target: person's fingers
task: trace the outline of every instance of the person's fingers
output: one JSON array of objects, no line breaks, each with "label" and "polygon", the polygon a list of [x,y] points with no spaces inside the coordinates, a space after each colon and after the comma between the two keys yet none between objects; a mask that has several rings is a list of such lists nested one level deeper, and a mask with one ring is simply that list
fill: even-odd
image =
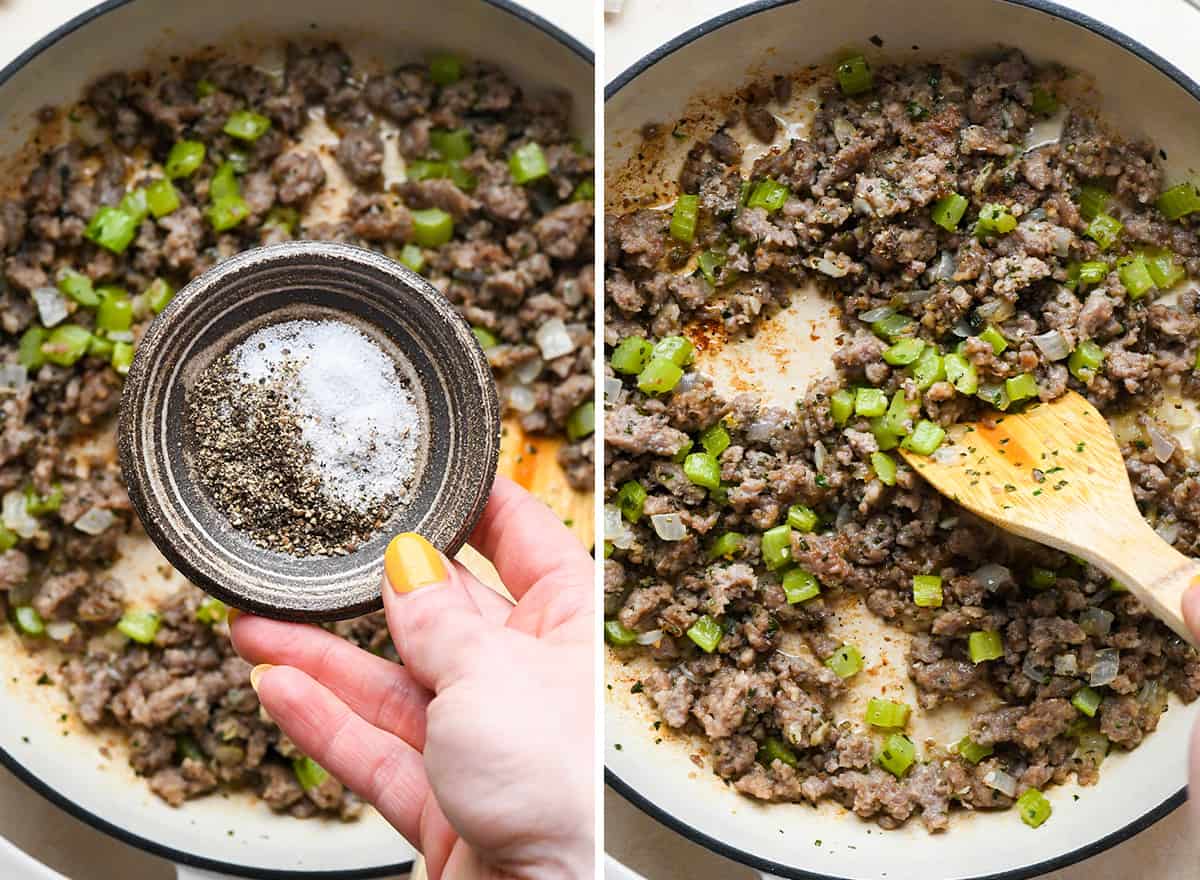
[{"label": "person's fingers", "polygon": [[542,581],[562,579],[573,583],[582,566],[591,571],[591,557],[576,537],[547,506],[517,484],[503,477],[497,477],[490,498],[469,542],[495,565],[502,580],[519,603],[523,596]]},{"label": "person's fingers", "polygon": [[461,567],[452,565],[423,537],[414,533],[404,533],[393,539],[385,553],[385,574],[382,588],[385,611],[394,642],[402,660],[417,682],[436,693],[483,661],[482,645],[486,636],[500,629],[483,618],[465,582],[471,576]]},{"label": "person's fingers", "polygon": [[513,611],[514,605],[507,597],[492,589],[478,579],[461,563],[453,560],[452,565],[462,574],[462,581],[483,618],[498,625],[503,625]]},{"label": "person's fingers", "polygon": [[[1189,775],[1188,786],[1189,792],[1200,792],[1200,723],[1195,723],[1190,736],[1189,765]],[[1194,825],[1200,825],[1200,797],[1193,796],[1189,798]]]},{"label": "person's fingers", "polygon": [[252,675],[252,682],[264,709],[299,749],[358,795],[372,804],[411,843],[420,844],[421,816],[430,790],[420,753],[399,738],[375,727],[356,714],[328,689],[301,670],[285,666],[257,666]]},{"label": "person's fingers", "polygon": [[408,670],[398,664],[373,655],[319,627],[273,620],[239,613],[231,625],[233,643],[240,656],[252,664],[268,664],[298,668],[328,688],[369,724],[399,736],[419,751],[424,748],[426,723],[425,710],[432,696],[429,691],[415,682]]},{"label": "person's fingers", "polygon": [[1200,642],[1200,584],[1194,584],[1185,592],[1182,602],[1182,610],[1185,622],[1196,640]]}]

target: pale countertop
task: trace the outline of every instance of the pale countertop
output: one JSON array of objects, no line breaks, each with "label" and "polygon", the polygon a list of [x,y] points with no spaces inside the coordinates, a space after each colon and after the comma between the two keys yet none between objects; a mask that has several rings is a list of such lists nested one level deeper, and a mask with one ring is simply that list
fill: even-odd
[{"label": "pale countertop", "polygon": [[[605,790],[605,850],[650,880],[754,880],[759,874],[689,842],[640,812],[613,791]],[[1200,841],[1186,808],[1182,808],[1126,843],[1071,868],[1046,875],[1042,880],[1181,880],[1200,876]],[[625,0],[623,12],[605,20],[605,49],[601,57],[606,83],[659,45],[718,14],[745,4],[734,0]],[[1194,46],[1200,15],[1179,0],[1057,0],[1061,3],[1113,24],[1194,76],[1200,76],[1200,62]]]},{"label": "pale countertop", "polygon": [[[172,866],[165,861],[126,846],[67,815],[30,790],[7,771],[0,768],[0,835],[72,880],[169,880],[176,875]],[[96,3],[91,0],[0,0],[0,68],[44,35]],[[522,4],[563,28],[586,45],[594,46],[592,6],[585,0],[522,0]],[[0,880],[23,880],[19,869],[6,866],[0,853]]]}]

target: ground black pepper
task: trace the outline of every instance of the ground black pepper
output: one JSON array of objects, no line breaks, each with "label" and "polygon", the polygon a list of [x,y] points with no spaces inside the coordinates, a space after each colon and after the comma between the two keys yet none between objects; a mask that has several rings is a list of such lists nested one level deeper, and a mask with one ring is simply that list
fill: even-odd
[{"label": "ground black pepper", "polygon": [[312,463],[312,450],[302,438],[297,416],[284,390],[295,365],[287,365],[274,371],[273,375],[254,384],[243,381],[231,356],[225,356],[208,367],[188,394],[186,411],[196,476],[214,505],[234,526],[261,547],[296,557],[328,557],[348,554],[380,530],[398,502],[392,494],[359,511],[327,496]]}]

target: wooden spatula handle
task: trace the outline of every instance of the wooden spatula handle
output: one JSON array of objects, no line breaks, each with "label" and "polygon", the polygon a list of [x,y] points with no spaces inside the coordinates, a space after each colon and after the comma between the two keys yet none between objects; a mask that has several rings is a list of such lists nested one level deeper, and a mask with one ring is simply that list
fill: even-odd
[{"label": "wooden spatula handle", "polygon": [[1132,591],[1162,620],[1189,643],[1196,645],[1197,641],[1186,625],[1182,613],[1182,597],[1193,586],[1200,585],[1200,563],[1180,553],[1165,541],[1139,517],[1104,541],[1089,541],[1087,549],[1081,546],[1074,552],[1112,574]]}]

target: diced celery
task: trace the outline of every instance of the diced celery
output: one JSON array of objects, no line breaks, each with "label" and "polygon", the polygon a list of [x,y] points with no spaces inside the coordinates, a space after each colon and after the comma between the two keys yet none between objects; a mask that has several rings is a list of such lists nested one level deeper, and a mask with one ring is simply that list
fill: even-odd
[{"label": "diced celery", "polygon": [[720,456],[730,445],[731,439],[724,425],[718,422],[703,431],[699,437],[700,444],[708,453],[714,456]]},{"label": "diced celery", "polygon": [[1005,390],[1011,403],[1016,403],[1022,400],[1038,397],[1038,388],[1035,376],[1030,373],[1022,373],[1005,379]]},{"label": "diced celery", "polygon": [[762,208],[770,213],[780,209],[786,202],[790,194],[789,188],[769,178],[760,181],[756,184],[750,194],[746,204],[746,208]]},{"label": "diced celery", "polygon": [[845,389],[839,389],[830,396],[830,404],[831,416],[837,426],[844,426],[853,413],[856,402],[855,396],[849,391]]},{"label": "diced celery", "polygon": [[782,587],[787,600],[788,604],[797,604],[813,598],[820,594],[820,585],[816,577],[810,573],[800,568],[792,568],[785,573],[782,579]]},{"label": "diced celery", "polygon": [[895,366],[903,366],[911,364],[918,359],[925,348],[924,341],[914,337],[908,337],[898,341],[883,352],[883,359],[889,364]]},{"label": "diced celery", "polygon": [[604,627],[605,640],[610,644],[617,646],[628,646],[636,643],[637,632],[626,627],[616,619],[605,620]]},{"label": "diced celery", "polygon": [[792,556],[791,544],[792,532],[791,527],[785,524],[771,528],[764,532],[761,539],[761,554],[765,565],[771,570],[778,570],[791,562]]},{"label": "diced celery", "polygon": [[811,533],[818,522],[818,516],[812,509],[806,506],[797,504],[790,507],[788,513],[788,524],[794,529],[802,533]]},{"label": "diced celery", "polygon": [[965,759],[973,764],[977,764],[982,760],[992,754],[994,750],[992,746],[986,746],[976,743],[968,736],[960,740],[955,747],[957,752]]},{"label": "diced celery", "polygon": [[724,634],[722,626],[709,615],[702,615],[687,631],[688,637],[706,653],[712,653],[718,646]]},{"label": "diced celery", "polygon": [[885,392],[879,388],[857,388],[855,400],[855,415],[867,417],[881,416],[887,411],[888,403]]},{"label": "diced celery", "polygon": [[1080,213],[1084,220],[1090,221],[1107,210],[1112,195],[1106,190],[1094,185],[1086,185],[1081,188],[1077,201]]},{"label": "diced celery", "polygon": [[1089,686],[1084,686],[1074,693],[1071,700],[1072,704],[1081,712],[1088,717],[1095,717],[1097,711],[1102,701],[1101,694]]},{"label": "diced celery", "polygon": [[990,344],[995,354],[1000,354],[1008,348],[1008,342],[998,329],[993,325],[988,325],[979,335],[980,339]]},{"label": "diced celery", "polygon": [[740,549],[745,537],[738,532],[725,532],[717,537],[708,550],[708,557],[712,559],[721,558],[730,559]]},{"label": "diced celery", "polygon": [[973,631],[968,638],[968,650],[971,661],[976,664],[1004,657],[1004,650],[1002,638],[998,631],[988,631]]},{"label": "diced celery", "polygon": [[789,746],[781,740],[775,737],[767,737],[760,747],[756,755],[756,761],[764,766],[769,768],[774,761],[778,760],[792,767],[798,766],[798,760],[795,754]]},{"label": "diced celery", "polygon": [[654,346],[652,352],[652,358],[662,358],[668,360],[681,367],[688,365],[692,362],[694,354],[694,344],[684,336],[675,335],[662,338]]},{"label": "diced celery", "polygon": [[957,193],[953,193],[935,202],[931,210],[931,218],[935,224],[951,232],[955,231],[965,213],[969,203],[967,199]]},{"label": "diced celery", "polygon": [[897,468],[895,460],[885,452],[878,451],[870,453],[870,462],[876,476],[884,485],[893,486],[896,482]]},{"label": "diced celery", "polygon": [[1104,352],[1093,340],[1084,340],[1076,348],[1069,357],[1068,366],[1072,375],[1082,383],[1089,384],[1103,363],[1105,356]]},{"label": "diced celery", "polygon": [[858,649],[852,645],[844,644],[825,660],[825,665],[845,680],[861,671],[863,667],[863,658]]},{"label": "diced celery", "polygon": [[669,230],[671,237],[679,241],[689,243],[694,240],[698,216],[699,202],[699,195],[680,195],[677,200],[672,215]]},{"label": "diced celery", "polygon": [[914,575],[912,581],[914,604],[920,607],[942,607],[943,601],[942,577],[936,575]]},{"label": "diced celery", "polygon": [[919,390],[925,391],[937,382],[944,381],[947,377],[943,358],[934,346],[927,346],[923,351],[912,367],[912,376]]},{"label": "diced celery", "polygon": [[906,725],[910,712],[910,706],[905,703],[875,698],[871,698],[868,703],[865,715],[866,722],[871,726],[885,728],[901,728]]},{"label": "diced celery", "polygon": [[873,88],[873,75],[869,65],[864,56],[860,55],[855,55],[844,60],[837,65],[836,75],[840,89],[845,96],[854,96],[869,91]]},{"label": "diced celery", "polygon": [[903,447],[921,455],[930,455],[940,447],[946,436],[945,430],[935,423],[928,420],[922,419],[916,423],[911,434],[902,443]]},{"label": "diced celery", "polygon": [[1050,817],[1052,810],[1050,803],[1037,788],[1029,788],[1016,800],[1016,807],[1024,823],[1033,828],[1039,827]]},{"label": "diced celery", "polygon": [[1118,275],[1130,298],[1135,300],[1139,299],[1155,288],[1155,283],[1145,259],[1140,255],[1135,255],[1118,261]]},{"label": "diced celery", "polygon": [[615,502],[625,518],[634,523],[638,522],[643,514],[645,501],[647,500],[648,494],[644,487],[637,480],[631,480],[623,484],[618,491]]},{"label": "diced celery", "polygon": [[1106,250],[1115,243],[1123,228],[1123,224],[1118,220],[1107,214],[1101,213],[1095,216],[1085,230],[1085,234],[1099,245],[1101,250]]},{"label": "diced celery", "polygon": [[882,749],[877,758],[878,764],[898,778],[902,778],[907,771],[915,761],[916,750],[914,744],[908,737],[898,733],[893,733],[886,738]]},{"label": "diced celery", "polygon": [[720,466],[715,457],[706,452],[689,454],[683,464],[683,470],[688,479],[694,484],[699,485],[707,489],[717,489],[720,484]]},{"label": "diced celery", "polygon": [[643,392],[649,394],[657,394],[669,392],[677,385],[683,374],[683,370],[671,360],[656,357],[651,360],[638,376],[638,388]]},{"label": "diced celery", "polygon": [[978,378],[977,369],[974,363],[961,354],[955,353],[949,353],[944,356],[943,362],[947,380],[953,384],[957,391],[965,395],[974,395],[978,389]]},{"label": "diced celery", "polygon": [[610,359],[610,363],[615,372],[625,374],[639,374],[646,366],[652,357],[653,345],[649,341],[640,337],[630,336],[620,341],[614,349]]}]

